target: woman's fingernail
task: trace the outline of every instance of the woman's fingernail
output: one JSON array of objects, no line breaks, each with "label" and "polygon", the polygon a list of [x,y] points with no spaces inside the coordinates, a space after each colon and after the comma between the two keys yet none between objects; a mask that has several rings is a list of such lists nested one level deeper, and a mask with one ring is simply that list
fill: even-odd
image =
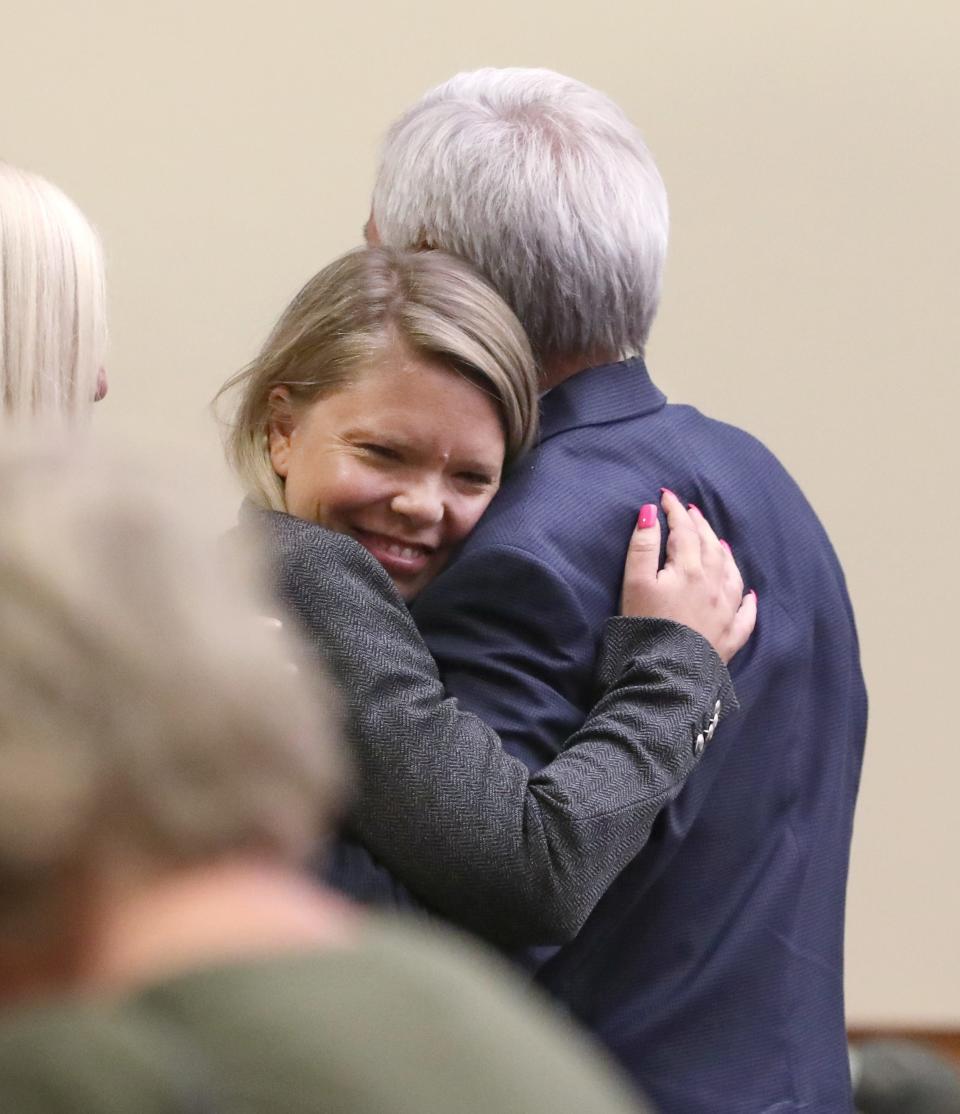
[{"label": "woman's fingernail", "polygon": [[720,539],[719,543],[728,553],[732,555],[732,550],[728,542],[724,539]]},{"label": "woman's fingernail", "polygon": [[758,602],[758,594],[756,590],[752,588],[751,587],[748,594],[752,594],[757,602]]},{"label": "woman's fingernail", "polygon": [[702,515],[699,507],[692,503],[688,503],[688,510],[693,510]]},{"label": "woman's fingernail", "polygon": [[644,504],[639,513],[637,524],[637,529],[645,529],[653,527],[656,524],[659,510],[655,504]]},{"label": "woman's fingernail", "polygon": [[660,490],[661,494],[668,494],[676,497],[675,493],[670,489],[666,487],[661,487]]}]

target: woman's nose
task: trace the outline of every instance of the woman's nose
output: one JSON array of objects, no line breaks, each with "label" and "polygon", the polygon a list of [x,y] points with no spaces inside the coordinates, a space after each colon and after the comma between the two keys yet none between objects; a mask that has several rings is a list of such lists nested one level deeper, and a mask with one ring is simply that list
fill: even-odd
[{"label": "woman's nose", "polygon": [[394,496],[390,505],[393,512],[421,526],[435,525],[442,521],[445,511],[442,494],[434,484],[424,483],[409,487]]}]

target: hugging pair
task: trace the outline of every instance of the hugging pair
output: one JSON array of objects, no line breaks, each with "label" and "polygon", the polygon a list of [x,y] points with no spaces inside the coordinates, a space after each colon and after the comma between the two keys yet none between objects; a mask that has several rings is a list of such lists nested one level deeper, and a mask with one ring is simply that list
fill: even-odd
[{"label": "hugging pair", "polygon": [[[366,238],[396,251],[430,248],[468,260],[505,300],[527,333],[537,364],[541,430],[530,450],[529,385],[507,386],[497,365],[521,366],[512,330],[489,319],[423,341],[421,314],[405,324],[389,316],[410,294],[399,274],[380,291],[392,360],[367,347],[344,355],[336,370],[377,364],[383,377],[320,381],[281,373],[276,359],[306,336],[296,303],[241,384],[247,401],[231,443],[255,503],[352,534],[411,600],[411,614],[457,707],[444,703],[403,610],[381,615],[352,664],[324,630],[324,615],[368,614],[366,599],[328,578],[318,597],[307,586],[323,580],[326,557],[309,560],[311,531],[289,518],[267,517],[284,562],[283,593],[346,679],[360,759],[361,801],[348,829],[377,859],[343,845],[335,869],[352,892],[402,898],[396,878],[431,907],[508,943],[523,938],[536,893],[541,919],[563,912],[552,938],[577,937],[552,954],[531,956],[537,980],[599,1036],[664,1111],[848,1109],[850,1102],[842,985],[844,899],[850,837],[865,735],[866,699],[854,622],[841,567],[812,508],[775,458],[750,435],[667,400],[650,379],[643,354],[659,298],[668,231],[664,183],[637,130],[607,97],[560,74],[518,69],[463,73],[428,93],[391,127],[382,150]],[[618,607],[631,524],[664,485],[703,510],[685,512],[666,494],[669,513],[701,539],[698,575],[731,548],[762,601],[755,635],[731,665],[741,710],[715,732],[716,685],[693,717],[659,706],[701,684],[690,651],[658,659],[670,678],[647,665],[638,721],[625,719],[602,686],[617,624],[603,646],[604,625]],[[638,808],[636,757],[611,750],[610,723],[667,764],[650,781],[649,812]],[[444,751],[420,719],[432,700],[450,731],[472,726],[480,741]],[[507,766],[488,729],[531,771],[528,779]],[[389,684],[370,683],[369,661],[397,668]],[[703,754],[695,771],[676,766],[683,746]],[[579,730],[604,749],[578,755]],[[408,710],[390,710],[389,692],[402,692]],[[556,771],[575,770],[573,795]],[[674,758],[658,748],[673,734]],[[351,546],[354,576],[365,563]],[[599,705],[595,666],[602,647]]]},{"label": "hugging pair", "polygon": [[[484,70],[458,76],[425,96],[391,130],[384,147],[367,238],[389,250],[351,255],[308,284],[237,387],[243,393],[230,444],[254,507],[247,517],[267,527],[278,555],[282,594],[345,684],[361,792],[335,860],[335,878],[360,896],[418,901],[504,944],[572,940],[538,964],[536,979],[600,1037],[665,1112],[849,1108],[842,993],[843,908],[849,840],[864,739],[866,704],[853,620],[841,570],[815,514],[777,461],[752,437],[667,400],[649,378],[642,354],[658,302],[668,226],[664,185],[637,131],[606,96],[548,71]],[[731,549],[761,595],[757,632],[731,665],[741,710],[718,728],[728,678],[709,641],[730,655],[750,622],[755,596],[743,606]],[[657,491],[666,485],[705,513],[663,495],[673,538],[665,571],[655,574]],[[470,261],[516,315],[534,352],[497,296],[451,256]],[[99,391],[94,360],[80,392],[89,401]],[[662,618],[614,620],[623,590],[623,610]]]}]

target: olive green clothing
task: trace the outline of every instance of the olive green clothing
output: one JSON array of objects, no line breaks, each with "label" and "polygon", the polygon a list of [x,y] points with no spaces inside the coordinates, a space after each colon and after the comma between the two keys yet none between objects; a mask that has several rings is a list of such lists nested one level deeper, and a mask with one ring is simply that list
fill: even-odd
[{"label": "olive green clothing", "polygon": [[279,955],[184,973],[151,986],[119,1002],[66,1002],[11,1011],[0,1022],[0,1111],[23,1114],[347,1114],[625,1114],[645,1109],[586,1038],[487,955],[447,934],[370,921],[355,947]]}]

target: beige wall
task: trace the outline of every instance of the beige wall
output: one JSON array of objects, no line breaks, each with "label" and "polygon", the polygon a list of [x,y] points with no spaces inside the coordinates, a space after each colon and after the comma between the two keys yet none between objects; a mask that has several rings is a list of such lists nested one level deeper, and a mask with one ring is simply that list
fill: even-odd
[{"label": "beige wall", "polygon": [[852,1021],[960,1024],[957,785],[960,781],[960,714],[957,710],[957,437],[958,154],[957,4],[893,0],[748,2],[492,0],[480,5],[424,0],[414,5],[231,0],[101,0],[94,4],[8,0],[0,24],[0,154],[48,174],[75,196],[101,228],[108,248],[113,312],[112,392],[96,416],[104,437],[132,429],[151,439],[173,432],[216,461],[216,438],[203,407],[224,376],[246,360],[285,299],[326,259],[359,240],[377,140],[393,114],[427,86],[461,68],[487,64],[542,64],[574,74],[611,92],[644,128],[672,193],[673,239],[665,302],[651,349],[652,368],[670,395],[749,428],[779,453],[821,512],[845,564],[860,623],[873,711],[850,885],[848,1007]]}]

